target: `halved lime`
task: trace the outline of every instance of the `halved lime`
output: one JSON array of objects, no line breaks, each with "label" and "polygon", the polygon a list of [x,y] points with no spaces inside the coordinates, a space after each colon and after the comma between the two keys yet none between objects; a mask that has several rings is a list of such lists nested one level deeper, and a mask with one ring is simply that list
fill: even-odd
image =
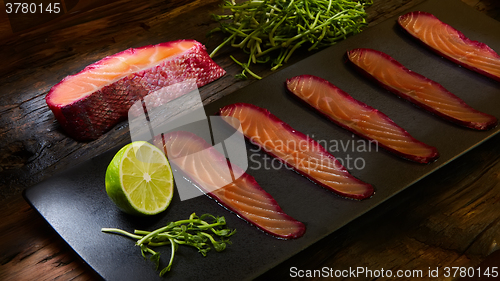
[{"label": "halved lime", "polygon": [[122,210],[127,213],[137,215],[152,215],[157,214],[165,210],[169,205],[173,197],[173,191],[174,187],[173,176],[169,163],[165,155],[160,149],[149,143],[144,141],[137,141],[126,145],[118,151],[107,168],[105,180],[106,192],[113,202]]}]

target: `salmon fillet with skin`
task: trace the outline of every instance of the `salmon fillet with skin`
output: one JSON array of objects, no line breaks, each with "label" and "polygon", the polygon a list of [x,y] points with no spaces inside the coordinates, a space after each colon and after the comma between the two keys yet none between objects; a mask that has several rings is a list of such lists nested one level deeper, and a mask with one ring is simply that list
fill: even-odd
[{"label": "salmon fillet with skin", "polygon": [[302,75],[287,79],[286,84],[288,91],[318,111],[336,124],[366,139],[373,142],[391,152],[404,158],[420,163],[429,163],[440,157],[436,148],[428,145],[414,138],[405,130],[399,126],[386,115],[376,109],[365,104],[355,99],[348,94],[322,78],[310,75]]},{"label": "salmon fillet with skin", "polygon": [[[268,153],[294,169],[314,182],[342,196],[355,199],[363,199],[368,198],[373,195],[374,190],[372,185],[365,183],[351,175],[345,167],[332,155],[318,143],[304,134],[295,130],[265,109],[256,106],[251,104],[239,103],[223,107],[218,113],[222,116],[228,116],[233,118],[223,118],[236,129],[241,125],[242,130],[245,137]],[[234,117],[239,120],[239,124],[231,124]]]},{"label": "salmon fillet with skin", "polygon": [[349,60],[360,70],[367,76],[372,78],[385,88],[399,96],[447,120],[459,125],[478,130],[487,130],[496,126],[497,122],[497,118],[491,115],[478,111],[450,92],[438,83],[408,69],[388,55],[382,52],[371,49],[360,48],[352,50],[347,53]]},{"label": "salmon fillet with skin", "polygon": [[210,197],[215,200],[221,205],[237,214],[241,218],[265,232],[276,237],[286,239],[301,237],[305,231],[305,225],[286,214],[271,195],[261,188],[254,178],[235,165],[230,165],[233,175],[242,175],[235,180],[227,173],[228,165],[227,159],[203,139],[189,132],[178,131],[155,137],[154,144],[165,152],[170,162],[181,170],[201,189]]},{"label": "salmon fillet with skin", "polygon": [[85,141],[96,139],[115,125],[126,118],[129,109],[133,103],[150,93],[170,85],[190,79],[196,79],[196,85],[200,87],[217,79],[224,75],[225,71],[214,62],[208,55],[203,45],[195,40],[179,40],[159,44],[129,49],[105,58],[88,66],[79,73],[67,77],[51,88],[45,99],[48,105],[61,126],[67,134],[75,139]]},{"label": "salmon fillet with skin", "polygon": [[426,12],[418,11],[414,11],[398,17],[398,24],[403,28],[411,35],[420,41],[432,50],[452,61],[472,70],[494,79],[500,82],[500,56],[492,49],[484,43],[472,40],[468,38],[461,32],[449,25],[441,21],[434,15]]}]

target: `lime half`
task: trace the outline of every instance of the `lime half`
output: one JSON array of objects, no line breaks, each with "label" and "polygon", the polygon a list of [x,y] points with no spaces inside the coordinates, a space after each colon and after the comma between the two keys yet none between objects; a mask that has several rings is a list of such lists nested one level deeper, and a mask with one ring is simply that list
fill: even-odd
[{"label": "lime half", "polygon": [[165,155],[160,149],[149,143],[144,141],[136,141],[125,146],[119,150],[112,160],[107,169],[105,179],[106,191],[111,200],[122,210],[127,213],[137,215],[152,215],[157,214],[165,210],[169,205],[173,197],[174,184],[172,171],[168,161]]}]

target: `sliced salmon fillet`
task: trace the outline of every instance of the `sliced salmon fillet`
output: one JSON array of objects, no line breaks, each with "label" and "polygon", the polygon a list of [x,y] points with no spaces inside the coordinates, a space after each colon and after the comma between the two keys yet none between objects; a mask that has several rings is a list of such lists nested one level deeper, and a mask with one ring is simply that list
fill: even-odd
[{"label": "sliced salmon fillet", "polygon": [[[372,185],[365,183],[351,175],[348,171],[339,161],[317,142],[304,134],[295,130],[267,110],[251,104],[241,103],[224,106],[218,113],[222,116],[228,116],[232,118],[223,118],[230,124],[237,129],[241,126],[242,131],[246,138],[263,149],[269,154],[275,157],[309,179],[330,190],[340,195],[355,199],[364,199],[373,195],[374,190]],[[234,117],[239,120],[239,124],[231,123]]]},{"label": "sliced salmon fillet", "polygon": [[[227,159],[203,139],[190,132],[179,131],[160,135],[154,139],[154,144],[165,151],[170,163],[182,170],[192,181],[210,197],[226,208],[232,211],[242,218],[265,232],[277,237],[287,239],[301,237],[305,231],[305,225],[286,214],[271,195],[261,188],[254,178],[235,165],[230,165],[232,171],[231,176],[227,174],[228,164]],[[242,175],[236,179],[232,179],[233,175]]]},{"label": "sliced salmon fillet", "polygon": [[472,40],[467,37],[461,32],[449,25],[440,21],[435,15],[425,12],[419,11],[415,11],[403,15],[398,18],[398,24],[402,27],[411,35],[439,54],[467,68],[492,78],[500,82],[500,57],[497,53],[484,43]]},{"label": "sliced salmon fillet", "polygon": [[459,125],[478,130],[487,130],[493,128],[497,123],[497,118],[491,115],[478,111],[467,104],[461,99],[447,90],[440,84],[408,69],[387,54],[373,49],[360,48],[352,50],[347,53],[349,60],[360,70],[369,77],[372,78],[385,88],[399,96],[441,117]]},{"label": "sliced salmon fillet", "polygon": [[338,125],[358,135],[376,143],[380,146],[404,158],[421,163],[428,163],[438,158],[439,154],[436,148],[428,145],[414,138],[405,130],[399,126],[386,115],[379,111],[355,99],[351,96],[324,79],[310,75],[302,75],[287,79],[286,84],[288,91],[315,109]]},{"label": "sliced salmon fillet", "polygon": [[78,140],[92,140],[96,139],[126,117],[128,110],[133,103],[146,95],[163,87],[189,79],[196,79],[196,85],[200,87],[223,76],[226,72],[214,62],[208,55],[204,46],[195,40],[180,40],[137,48],[132,48],[102,59],[95,63],[88,66],[79,73],[67,77],[51,88],[46,97],[46,101],[59,123],[68,135]]}]

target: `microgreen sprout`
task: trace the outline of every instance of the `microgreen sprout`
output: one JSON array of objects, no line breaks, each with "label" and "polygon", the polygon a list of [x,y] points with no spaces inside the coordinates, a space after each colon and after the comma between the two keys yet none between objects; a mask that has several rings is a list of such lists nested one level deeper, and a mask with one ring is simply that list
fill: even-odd
[{"label": "microgreen sprout", "polygon": [[128,237],[137,241],[136,245],[140,247],[141,253],[144,258],[148,258],[155,264],[157,271],[160,265],[160,252],[154,251],[151,247],[155,247],[167,245],[171,244],[171,254],[169,264],[159,272],[162,277],[166,272],[170,271],[173,264],[174,257],[179,245],[185,245],[195,247],[205,257],[212,247],[218,252],[225,250],[227,245],[232,243],[227,239],[237,231],[225,227],[226,222],[224,217],[216,217],[209,214],[205,214],[199,217],[194,213],[186,220],[181,220],[169,223],[165,226],[151,232],[142,230],[135,230],[133,234],[120,229],[112,228],[102,228],[101,232],[119,234]]},{"label": "microgreen sprout", "polygon": [[214,19],[219,22],[219,26],[209,33],[220,31],[229,35],[221,44],[214,49],[210,55],[212,57],[225,45],[243,49],[249,56],[247,63],[242,63],[231,57],[237,63],[244,69],[236,78],[247,78],[247,73],[258,79],[262,78],[250,70],[250,64],[271,62],[272,70],[276,70],[287,62],[295,51],[303,45],[307,45],[309,51],[332,45],[350,35],[358,33],[367,25],[365,7],[372,4],[372,0],[249,0],[237,5],[234,1],[226,1],[222,6],[223,11],[229,11],[231,14],[213,15]]}]

